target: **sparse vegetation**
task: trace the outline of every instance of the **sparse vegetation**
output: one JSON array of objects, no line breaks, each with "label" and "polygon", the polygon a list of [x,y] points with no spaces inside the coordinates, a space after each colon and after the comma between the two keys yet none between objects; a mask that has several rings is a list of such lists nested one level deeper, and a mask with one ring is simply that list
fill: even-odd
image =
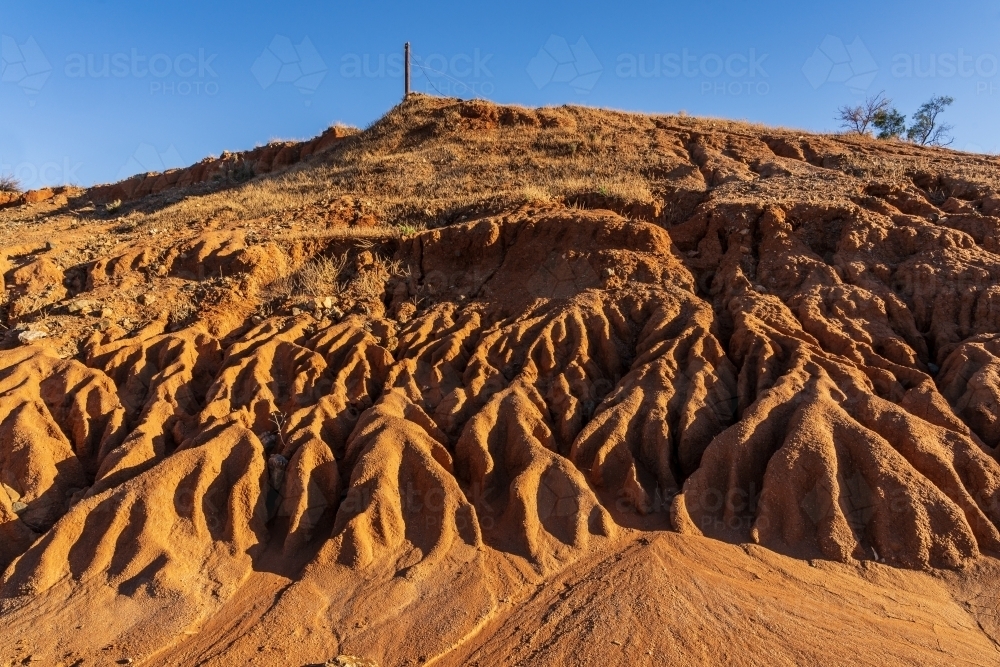
[{"label": "sparse vegetation", "polygon": [[869,127],[875,126],[878,120],[884,117],[887,111],[891,109],[891,100],[885,97],[884,90],[876,95],[865,99],[861,104],[854,106],[845,105],[838,109],[837,119],[841,121],[841,127],[845,128],[848,132],[860,135],[865,135],[869,133]]},{"label": "sparse vegetation", "polygon": [[905,132],[905,116],[896,109],[890,107],[878,113],[873,121],[873,125],[878,131],[877,138],[884,140],[900,138]]},{"label": "sparse vegetation", "polygon": [[949,133],[954,127],[949,124],[941,123],[938,119],[940,115],[954,100],[949,96],[935,96],[920,106],[913,116],[914,124],[907,128],[905,115],[892,106],[892,101],[884,96],[884,91],[874,96],[867,98],[860,104],[855,106],[845,105],[838,109],[837,119],[848,133],[860,135],[870,135],[872,130],[877,130],[877,139],[898,139],[904,137],[911,142],[921,145],[943,146],[948,145],[953,141]]},{"label": "sparse vegetation", "polygon": [[907,131],[907,138],[911,141],[923,145],[943,146],[952,144],[953,139],[949,133],[953,129],[952,125],[943,123],[938,120],[939,115],[954,102],[953,98],[949,96],[934,96],[919,107],[917,111],[913,116],[914,123]]},{"label": "sparse vegetation", "polygon": [[105,211],[108,213],[115,213],[121,208],[123,203],[121,199],[115,199],[115,200],[105,203]]},{"label": "sparse vegetation", "polygon": [[347,254],[333,257],[319,256],[305,263],[292,277],[290,286],[293,293],[310,296],[320,296],[335,295],[341,293],[344,288],[338,281],[347,263]]},{"label": "sparse vegetation", "polygon": [[168,320],[171,326],[175,327],[179,327],[188,322],[197,312],[197,307],[190,297],[180,294],[173,301],[170,308],[168,316]]},{"label": "sparse vegetation", "polygon": [[405,224],[398,225],[398,229],[401,235],[405,236],[409,236],[417,233],[420,229],[416,225],[404,223]]},{"label": "sparse vegetation", "polygon": [[241,159],[229,172],[229,179],[234,183],[243,183],[252,179],[256,174],[254,165],[250,162]]},{"label": "sparse vegetation", "polygon": [[[294,168],[262,179],[254,178],[231,189],[183,199],[148,214],[145,224],[158,228],[187,224],[191,220],[262,220],[284,216],[293,209],[304,224],[324,224],[332,203],[350,197],[355,208],[375,221],[374,234],[399,233],[399,226],[425,220],[428,227],[454,222],[465,210],[497,210],[531,201],[548,202],[602,187],[609,195],[632,201],[651,201],[658,185],[641,172],[650,146],[642,133],[663,125],[698,122],[676,117],[650,117],[578,107],[525,110],[526,124],[495,124],[485,131],[476,119],[469,120],[450,100],[434,100],[416,95],[361,134],[347,139],[322,163],[306,169]],[[447,139],[431,142],[418,141],[407,133],[420,126],[449,126]],[[746,131],[750,125],[727,121],[724,126]],[[567,159],[570,145],[577,144],[571,159]]]},{"label": "sparse vegetation", "polygon": [[19,180],[12,175],[6,174],[2,174],[0,177],[0,192],[19,193],[23,190],[22,186]]}]

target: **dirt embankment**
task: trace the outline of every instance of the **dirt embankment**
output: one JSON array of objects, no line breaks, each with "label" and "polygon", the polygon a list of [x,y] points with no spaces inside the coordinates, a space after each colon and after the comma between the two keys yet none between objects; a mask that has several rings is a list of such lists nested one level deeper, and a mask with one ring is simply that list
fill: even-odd
[{"label": "dirt embankment", "polygon": [[[319,664],[337,654],[363,655],[388,665],[719,661],[746,665],[765,652],[780,663],[991,662],[996,654],[995,585],[1000,543],[1000,216],[1000,174],[996,159],[887,143],[685,118],[632,116],[586,109],[530,110],[416,97],[367,130],[290,169],[212,194],[176,180],[173,196],[105,195],[135,202],[116,217],[81,195],[0,212],[0,224],[19,233],[0,250],[5,335],[0,357],[0,658],[76,665],[128,659],[144,664]],[[514,185],[488,181],[500,164]],[[275,192],[298,192],[282,210]]]}]

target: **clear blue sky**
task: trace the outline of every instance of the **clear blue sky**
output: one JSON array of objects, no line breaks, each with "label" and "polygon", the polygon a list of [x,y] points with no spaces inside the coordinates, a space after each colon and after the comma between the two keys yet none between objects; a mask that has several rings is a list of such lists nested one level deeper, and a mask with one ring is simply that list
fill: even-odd
[{"label": "clear blue sky", "polygon": [[1000,2],[617,2],[334,2],[262,1],[0,0],[0,172],[13,172],[29,187],[68,181],[83,185],[112,181],[127,174],[189,164],[220,151],[246,149],[273,139],[309,138],[336,121],[365,127],[401,99],[401,44],[408,39],[425,69],[414,68],[414,89],[528,105],[580,104],[650,112],[686,112],[823,131],[837,129],[833,116],[838,106],[884,90],[907,115],[932,94],[951,94],[956,101],[946,114],[958,149],[1000,153]]}]

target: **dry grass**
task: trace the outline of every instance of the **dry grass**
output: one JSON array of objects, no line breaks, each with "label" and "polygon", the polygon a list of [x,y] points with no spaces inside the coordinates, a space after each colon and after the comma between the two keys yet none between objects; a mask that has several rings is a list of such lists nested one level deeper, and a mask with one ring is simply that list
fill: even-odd
[{"label": "dry grass", "polygon": [[347,263],[347,257],[346,253],[339,256],[332,257],[318,256],[307,262],[296,272],[291,277],[291,293],[295,294],[315,297],[322,296],[337,296],[346,289],[338,281]]},{"label": "dry grass", "polygon": [[195,220],[253,220],[285,215],[290,211],[324,208],[340,197],[352,196],[384,226],[405,234],[454,221],[466,209],[486,205],[495,209],[601,191],[628,201],[651,202],[658,187],[642,171],[660,158],[648,138],[658,127],[654,117],[577,107],[564,107],[522,111],[531,122],[511,126],[466,118],[456,100],[416,96],[393,110],[367,130],[351,138],[325,157],[322,165],[296,166],[281,174],[259,178],[226,191],[185,199],[148,214],[146,224],[163,228]]},{"label": "dry grass", "polygon": [[[346,236],[403,236],[462,220],[479,211],[497,211],[530,204],[579,199],[580,195],[601,195],[626,204],[656,202],[678,184],[680,177],[670,171],[680,162],[692,164],[692,146],[699,142],[720,143],[715,149],[725,154],[725,142],[759,142],[763,137],[783,135],[793,141],[801,137],[799,131],[770,128],[758,124],[675,115],[651,116],[583,107],[529,109],[414,95],[361,133],[350,136],[329,152],[282,172],[256,178],[226,190],[192,197],[179,193],[163,197],[155,204],[137,202],[137,229],[177,230],[192,226],[254,225],[265,235],[285,234],[276,226],[293,219],[312,234],[329,232]],[[941,151],[832,135],[824,139],[844,147],[845,152],[863,152],[876,146],[901,165]],[[346,200],[377,223],[374,227],[326,228],[327,213]],[[979,157],[969,160],[969,170],[996,171],[996,159]],[[876,175],[880,165],[866,162],[844,168]]]}]

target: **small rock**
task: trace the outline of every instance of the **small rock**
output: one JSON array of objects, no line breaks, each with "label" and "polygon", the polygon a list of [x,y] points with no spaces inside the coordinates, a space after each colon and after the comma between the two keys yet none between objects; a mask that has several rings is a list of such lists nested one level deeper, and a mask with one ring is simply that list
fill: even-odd
[{"label": "small rock", "polygon": [[92,309],[93,305],[92,303],[86,300],[78,300],[69,303],[66,308],[70,314],[76,314],[84,312],[88,312]]},{"label": "small rock", "polygon": [[263,316],[257,315],[253,315],[251,318],[251,322],[255,325],[257,325],[261,324],[264,320]]},{"label": "small rock", "polygon": [[113,316],[114,312],[110,307],[106,307],[101,310],[99,314],[101,318],[109,318]]},{"label": "small rock", "polygon": [[131,658],[126,658],[118,659],[117,664],[122,665],[129,665],[133,664],[133,662]]},{"label": "small rock", "polygon": [[615,270],[609,267],[604,269],[602,273],[604,278],[611,278],[615,276]]},{"label": "small rock", "polygon": [[372,266],[374,263],[374,256],[370,251],[366,250],[360,253],[359,253],[355,260],[356,269],[359,270]]},{"label": "small rock", "polygon": [[153,294],[144,293],[138,297],[138,301],[141,305],[148,306],[152,305],[156,302],[156,298]]},{"label": "small rock", "polygon": [[339,321],[344,315],[343,311],[335,306],[327,310],[330,318],[335,321]]},{"label": "small rock", "polygon": [[21,501],[16,501],[12,503],[12,509],[15,514],[19,514],[24,511],[28,509],[28,505]]},{"label": "small rock", "polygon": [[339,655],[325,663],[324,667],[378,667],[377,663],[372,660],[350,655]]},{"label": "small rock", "polygon": [[21,495],[17,491],[8,485],[0,483],[0,487],[5,491],[12,502],[20,501]]},{"label": "small rock", "polygon": [[106,331],[112,324],[111,320],[107,318],[103,318],[95,324],[95,329],[100,332]]},{"label": "small rock", "polygon": [[328,296],[323,299],[322,308],[329,310],[334,307],[334,299]]},{"label": "small rock", "polygon": [[57,244],[50,240],[51,241],[46,241],[45,246],[45,250],[50,251],[56,248]]},{"label": "small rock", "polygon": [[292,316],[297,316],[301,315],[303,311],[301,309],[297,307],[292,307],[291,312]]},{"label": "small rock", "polygon": [[18,340],[23,344],[30,344],[38,340],[46,338],[48,334],[42,331],[30,330],[22,332],[18,336]]}]

